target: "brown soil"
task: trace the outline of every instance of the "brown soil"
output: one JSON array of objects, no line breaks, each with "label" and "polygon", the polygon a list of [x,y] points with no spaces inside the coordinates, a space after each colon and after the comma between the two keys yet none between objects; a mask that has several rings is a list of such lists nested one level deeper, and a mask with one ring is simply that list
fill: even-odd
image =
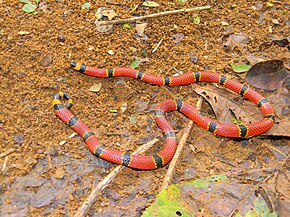
[{"label": "brown soil", "polygon": [[[185,72],[203,70],[208,70],[226,74],[235,80],[243,82],[244,74],[235,74],[229,67],[229,63],[249,62],[246,54],[251,53],[269,60],[285,56],[285,48],[274,46],[264,47],[261,51],[259,46],[275,37],[280,39],[289,35],[289,5],[282,1],[275,1],[273,6],[269,7],[266,2],[245,1],[217,3],[213,1],[191,1],[183,7],[174,0],[175,6],[165,1],[158,1],[160,6],[156,8],[142,8],[140,1],[122,1],[113,5],[116,1],[95,1],[89,10],[82,10],[80,1],[40,1],[46,4],[43,9],[37,8],[37,14],[29,14],[22,11],[23,4],[18,1],[0,1],[1,18],[0,73],[1,84],[0,141],[1,152],[0,165],[2,169],[0,173],[0,207],[4,215],[10,213],[20,216],[33,215],[69,216],[74,214],[88,195],[92,187],[98,183],[114,165],[98,159],[91,155],[79,137],[67,138],[73,131],[55,116],[52,106],[52,96],[59,91],[67,91],[74,100],[72,111],[92,129],[103,143],[121,150],[135,150],[137,142],[155,133],[164,142],[163,136],[148,113],[158,104],[167,99],[181,97],[194,105],[196,96],[190,86],[173,88],[154,86],[129,78],[100,79],[83,75],[69,68],[70,61],[77,61],[98,67],[128,67],[135,56],[142,57],[143,52],[148,52],[149,61],[142,63],[138,69],[152,74],[169,76],[176,73],[175,69]],[[254,154],[256,160],[251,159],[249,163],[262,159],[265,153],[274,158],[265,147],[259,146],[260,140],[250,140],[246,148],[242,146],[240,141],[226,141],[220,146],[223,140],[194,126],[187,143],[195,146],[200,154],[194,155],[188,146],[184,151],[180,166],[175,173],[174,182],[178,183],[182,180],[191,179],[229,171]],[[90,211],[89,216],[134,216],[139,215],[152,202],[159,191],[166,168],[153,171],[138,171],[126,169],[99,198],[97,203]],[[115,19],[127,18],[134,16],[130,11],[135,5],[140,4],[134,14],[143,15],[164,11],[205,5],[209,2],[213,9],[192,13],[192,17],[200,16],[201,24],[195,24],[187,17],[191,14],[173,15],[145,20],[148,24],[145,32],[147,40],[135,39],[135,29],[126,29],[117,24],[112,31],[101,33],[95,30],[95,11],[100,7],[106,7],[114,10],[119,15]],[[239,45],[225,50],[225,44],[230,34],[243,32],[250,40],[244,47]],[[181,130],[189,120],[179,114],[175,113],[168,116],[177,131]],[[97,94],[88,90],[94,83],[102,83],[102,88]],[[176,43],[172,39],[172,34],[184,34],[182,42]],[[149,102],[147,108],[136,112],[136,106],[143,102]],[[50,195],[58,195],[42,204],[34,202]],[[186,170],[195,167],[195,174],[186,179]],[[222,165],[219,156],[228,159],[232,164]],[[164,36],[164,40],[155,53],[151,51]],[[119,109],[125,101],[129,108],[123,113]],[[190,52],[198,58],[197,63],[190,60]],[[132,124],[129,118],[132,114],[137,119],[136,124]],[[28,35],[20,35],[18,31],[30,31]],[[158,150],[164,143],[160,142],[152,153]],[[178,26],[174,31],[169,29],[174,25]],[[115,55],[108,54],[108,50],[113,50]],[[108,112],[114,108],[118,113]],[[59,145],[64,139],[67,144]],[[230,25],[222,25],[223,20]],[[280,24],[274,24],[276,18]],[[60,36],[65,38],[62,43]],[[33,184],[23,183],[33,181]]]}]

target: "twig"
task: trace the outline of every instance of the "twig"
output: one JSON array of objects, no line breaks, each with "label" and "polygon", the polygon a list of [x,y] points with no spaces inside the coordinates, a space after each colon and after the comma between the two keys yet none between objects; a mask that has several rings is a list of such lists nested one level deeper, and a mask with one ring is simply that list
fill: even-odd
[{"label": "twig", "polygon": [[[88,197],[83,203],[82,205],[77,211],[74,216],[77,217],[82,217],[86,216],[89,210],[96,201],[97,199],[98,193],[105,189],[117,175],[125,166],[119,165],[102,180],[97,186],[92,189],[92,191]],[[154,139],[149,142],[145,144],[140,147],[135,151],[131,154],[141,154],[145,152],[153,146],[158,140],[159,139]]]},{"label": "twig", "polygon": [[153,49],[152,53],[155,53],[158,48],[161,44],[164,39],[163,37],[158,43],[154,49]]},{"label": "twig", "polygon": [[[193,121],[189,121],[188,125],[184,128],[184,132],[179,142],[176,152],[171,161],[162,185],[162,189],[166,189],[171,182],[171,181],[175,167],[175,166],[177,163],[180,155],[182,151],[188,137],[193,124]],[[197,109],[200,110],[202,103],[202,97],[200,97],[197,104]]]},{"label": "twig", "polygon": [[11,153],[15,152],[16,149],[12,148],[9,149],[4,152],[0,153],[0,157],[4,157],[10,154]]},{"label": "twig", "polygon": [[7,166],[8,156],[6,156],[4,160],[3,167],[2,165],[1,171],[3,174],[3,175],[7,172],[8,168]]},{"label": "twig", "polygon": [[148,18],[152,18],[169,15],[181,13],[186,13],[201,10],[208,9],[212,7],[209,5],[205,6],[197,7],[194,8],[182,9],[170,11],[166,11],[158,13],[151,14],[143,16],[130,18],[118,20],[102,21],[96,21],[97,25],[105,25],[120,24],[129,22],[133,22],[137,20],[148,19]]}]

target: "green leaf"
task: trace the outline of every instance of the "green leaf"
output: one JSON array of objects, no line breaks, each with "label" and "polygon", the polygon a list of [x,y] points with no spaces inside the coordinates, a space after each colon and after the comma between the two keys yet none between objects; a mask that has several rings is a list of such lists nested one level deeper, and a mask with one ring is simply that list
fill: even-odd
[{"label": "green leaf", "polygon": [[227,180],[227,177],[226,176],[222,174],[217,174],[219,175],[215,175],[204,178],[199,179],[191,182],[189,185],[194,187],[197,188],[204,188],[208,187],[210,183],[215,183],[213,182],[221,181],[223,182]]},{"label": "green leaf", "polygon": [[143,217],[149,217],[156,216],[160,217],[177,216],[176,214],[177,212],[182,214],[183,217],[192,216],[186,206],[184,206],[178,185],[171,185],[166,189],[162,190],[156,197],[155,201],[151,206],[146,209],[142,216]]},{"label": "green leaf", "polygon": [[98,20],[99,20],[103,17],[102,13],[103,9],[101,6],[100,8],[98,8],[95,14],[95,15],[97,19]]},{"label": "green leaf", "polygon": [[110,113],[117,113],[118,111],[114,109],[109,110]]},{"label": "green leaf", "polygon": [[129,23],[124,23],[122,26],[122,28],[129,29],[133,28],[132,27]]},{"label": "green leaf", "polygon": [[33,4],[29,1],[31,0],[20,0],[20,2],[26,4],[30,3]]},{"label": "green leaf", "polygon": [[189,20],[190,20],[195,24],[197,25],[200,24],[200,17],[198,16],[195,17],[189,16]]},{"label": "green leaf", "polygon": [[24,11],[27,13],[33,13],[36,9],[38,7],[30,2],[26,4],[25,4],[22,9]]},{"label": "green leaf", "polygon": [[145,3],[144,1],[142,5],[148,7],[159,7],[159,4],[153,1],[145,1]]},{"label": "green leaf", "polygon": [[60,77],[56,79],[56,81],[61,82],[65,82],[69,79],[66,77]]},{"label": "green leaf", "polygon": [[229,65],[232,67],[232,68],[234,72],[240,73],[248,71],[248,70],[252,67],[244,63],[239,64],[235,64],[233,63]]},{"label": "green leaf", "polygon": [[136,68],[140,65],[141,61],[141,59],[137,58],[130,64],[130,68],[136,69],[134,68]]},{"label": "green leaf", "polygon": [[185,3],[185,1],[183,0],[178,0],[178,2],[180,5],[184,5]]},{"label": "green leaf", "polygon": [[91,6],[92,5],[88,2],[85,3],[81,5],[81,9],[89,9]]},{"label": "green leaf", "polygon": [[[161,217],[176,216],[190,217],[194,217],[193,210],[189,205],[185,203],[182,193],[182,187],[183,184],[178,185],[171,185],[166,189],[162,190],[156,197],[155,202],[149,207],[145,211],[141,217],[147,217],[156,216]],[[228,181],[227,177],[223,174],[215,175],[195,180],[186,184],[195,188],[203,188],[207,189],[210,184],[216,185],[216,183],[222,183]],[[182,214],[178,216],[177,213]]]},{"label": "green leaf", "polygon": [[18,34],[21,35],[27,35],[31,33],[28,31],[18,31]]},{"label": "green leaf", "polygon": [[135,125],[137,121],[136,122],[136,117],[132,114],[129,118],[131,124],[134,125]]}]

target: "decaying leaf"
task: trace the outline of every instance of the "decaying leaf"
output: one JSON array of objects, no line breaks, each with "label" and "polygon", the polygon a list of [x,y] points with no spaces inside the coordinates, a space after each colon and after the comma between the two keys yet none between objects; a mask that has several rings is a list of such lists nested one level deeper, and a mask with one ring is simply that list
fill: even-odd
[{"label": "decaying leaf", "polygon": [[290,114],[290,76],[288,76],[282,83],[282,84],[272,95],[269,99],[273,104],[274,106],[276,115],[280,117]]},{"label": "decaying leaf", "polygon": [[284,68],[284,65],[282,61],[278,60],[269,60],[271,61],[266,61],[258,63],[251,67],[246,76],[245,79],[249,84],[257,88],[263,89],[266,90],[275,90],[281,86],[284,79],[288,76],[290,76],[290,72],[288,69]]},{"label": "decaying leaf", "polygon": [[234,113],[234,115],[237,119],[242,120],[244,124],[245,123],[253,122],[255,121],[252,117],[252,107],[248,110],[249,114],[245,108],[240,108],[242,107],[237,104],[236,104],[234,100],[230,100],[237,96],[233,94],[224,89],[218,88],[211,85],[206,86],[204,87],[194,84],[193,86],[193,90],[198,94],[202,96],[207,100],[214,112],[216,116],[217,120],[224,123],[233,124],[232,113]]},{"label": "decaying leaf", "polygon": [[110,20],[112,20],[116,15],[117,17],[117,15],[114,10],[110,9],[111,10],[104,10],[101,12],[103,16],[109,17],[107,18]]},{"label": "decaying leaf", "polygon": [[198,55],[195,53],[191,52],[189,53],[190,59],[190,61],[196,64],[198,61]]},{"label": "decaying leaf", "polygon": [[136,31],[139,36],[143,37],[145,35],[144,32],[147,25],[147,23],[139,23],[137,24],[136,25]]},{"label": "decaying leaf", "polygon": [[149,103],[149,100],[143,101],[145,100],[139,99],[141,100],[138,100],[136,107],[136,112],[138,112],[146,110]]},{"label": "decaying leaf", "polygon": [[[274,205],[277,201],[277,197],[265,196],[266,194],[272,195],[274,191],[272,188],[263,188],[263,196],[261,196],[261,193],[257,194],[254,193],[249,190],[255,187],[251,184],[240,183],[238,180],[232,179],[230,180],[225,174],[218,174],[216,175],[207,177],[175,185],[171,185],[167,188],[163,190],[158,194],[154,203],[146,209],[142,216],[143,217],[160,216],[196,216],[196,213],[200,213],[200,210],[205,210],[206,216],[232,216],[236,217],[243,216],[272,216],[270,217],[278,216],[278,211],[273,209],[271,201]],[[286,177],[285,179],[284,183],[288,183]],[[247,199],[246,197],[242,195],[247,195]],[[271,200],[269,203],[269,197]]]},{"label": "decaying leaf", "polygon": [[182,34],[175,34],[173,35],[172,36],[172,40],[175,42],[173,43],[178,43],[182,41],[184,37],[184,35]]},{"label": "decaying leaf", "polygon": [[101,21],[95,21],[97,31],[102,32],[106,32],[110,31],[113,27],[113,25],[101,25]]},{"label": "decaying leaf", "polygon": [[276,44],[280,47],[285,47],[289,45],[290,43],[288,39],[289,38],[286,38],[282,39],[272,40],[272,42]]},{"label": "decaying leaf", "polygon": [[101,25],[102,21],[100,21],[104,16],[108,17],[109,20],[113,19],[117,14],[114,11],[114,10],[107,9],[106,7],[102,7],[98,8],[95,14],[96,18],[96,20],[95,22],[97,31],[102,32],[106,32],[110,31],[113,27],[113,25]]},{"label": "decaying leaf", "polygon": [[288,120],[280,120],[276,118],[275,125],[268,131],[264,133],[263,134],[263,135],[272,136],[285,137],[289,137],[290,139],[290,121]]},{"label": "decaying leaf", "polygon": [[126,102],[122,104],[120,108],[123,113],[127,110],[128,107],[128,103]]},{"label": "decaying leaf", "polygon": [[149,135],[143,135],[140,139],[136,141],[136,144],[141,145],[146,143],[156,138],[161,137],[163,136],[161,132],[160,134],[160,131],[156,132],[152,132],[147,134]]},{"label": "decaying leaf", "polygon": [[[244,101],[242,106],[235,103],[237,100],[235,94],[229,92],[225,89],[218,88],[211,85],[206,86],[202,87],[194,83],[193,88],[194,91],[202,96],[207,100],[214,112],[218,121],[225,123],[233,124],[232,113],[233,112],[235,117],[240,120],[244,123],[252,123],[262,118],[260,112],[257,108],[257,106],[252,103],[248,101]],[[276,124],[268,131],[261,135],[274,136],[279,136],[290,137],[290,120],[283,120],[276,117]],[[270,99],[270,101],[274,107],[276,107],[276,103]],[[287,105],[289,105],[289,101]]]},{"label": "decaying leaf", "polygon": [[99,92],[102,86],[102,84],[101,83],[97,83],[95,84],[92,86],[91,86],[89,90],[93,92]]},{"label": "decaying leaf", "polygon": [[249,40],[248,36],[247,36],[243,33],[237,33],[230,35],[230,36],[224,45],[224,48],[229,50],[233,50],[236,47],[243,48],[248,44]]},{"label": "decaying leaf", "polygon": [[43,57],[43,58],[40,62],[41,66],[44,66],[45,67],[51,64],[53,60],[53,58],[51,54],[47,54],[47,55]]}]

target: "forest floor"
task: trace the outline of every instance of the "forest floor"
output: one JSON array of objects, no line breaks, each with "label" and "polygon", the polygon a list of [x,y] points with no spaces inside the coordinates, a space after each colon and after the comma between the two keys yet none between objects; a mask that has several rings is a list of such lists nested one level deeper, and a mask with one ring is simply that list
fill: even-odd
[{"label": "forest floor", "polygon": [[[92,190],[116,165],[93,156],[79,136],[72,135],[73,131],[55,115],[52,105],[52,99],[55,93],[62,91],[69,93],[73,100],[72,112],[92,129],[103,144],[121,150],[132,151],[154,138],[160,139],[147,154],[157,153],[164,144],[165,137],[154,121],[154,108],[163,101],[182,97],[185,101],[195,106],[200,95],[193,89],[211,86],[213,84],[189,85],[178,87],[167,87],[153,86],[131,78],[114,78],[104,79],[87,76],[70,69],[70,62],[75,61],[98,67],[127,67],[138,58],[142,60],[137,69],[154,75],[169,76],[182,72],[201,71],[211,71],[223,74],[241,83],[245,83],[246,72],[236,73],[229,64],[245,63],[251,66],[262,61],[288,59],[290,51],[270,42],[275,39],[288,38],[290,33],[289,6],[285,1],[185,1],[158,1],[159,7],[147,7],[137,0],[101,0],[92,2],[89,8],[80,8],[84,2],[60,0],[56,1],[39,1],[34,13],[28,13],[22,10],[24,3],[10,0],[0,0],[0,39],[0,86],[1,90],[0,101],[0,204],[1,216],[71,216],[75,214]],[[283,136],[267,135],[246,140],[225,139],[204,130],[194,123],[173,175],[172,183],[177,184],[219,174],[234,179],[236,185],[244,184],[240,192],[222,193],[222,200],[208,201],[204,198],[193,196],[195,207],[194,213],[198,216],[230,216],[247,196],[257,195],[259,189],[270,211],[277,212],[281,216],[289,216],[290,198],[289,184],[290,178],[289,163],[290,143],[288,133]],[[140,216],[155,200],[167,171],[167,167],[151,171],[141,171],[125,168],[108,187],[97,195],[97,200],[89,210],[88,216]],[[206,5],[211,5],[210,9],[157,17],[138,21],[148,25],[137,34],[134,22],[124,25],[118,24],[108,31],[100,32],[96,27],[96,11],[103,6],[117,13],[114,20]],[[171,112],[167,117],[177,134],[181,134],[190,120],[177,112]],[[211,103],[205,99],[201,107],[202,112],[215,118]],[[235,98],[226,92],[225,97],[242,104],[245,100],[239,97]],[[269,99],[276,91],[256,90]],[[89,91],[95,83],[101,88],[97,92]],[[289,114],[278,118],[289,123]],[[284,65],[289,68],[289,60]],[[210,90],[203,90],[209,94]]]}]

